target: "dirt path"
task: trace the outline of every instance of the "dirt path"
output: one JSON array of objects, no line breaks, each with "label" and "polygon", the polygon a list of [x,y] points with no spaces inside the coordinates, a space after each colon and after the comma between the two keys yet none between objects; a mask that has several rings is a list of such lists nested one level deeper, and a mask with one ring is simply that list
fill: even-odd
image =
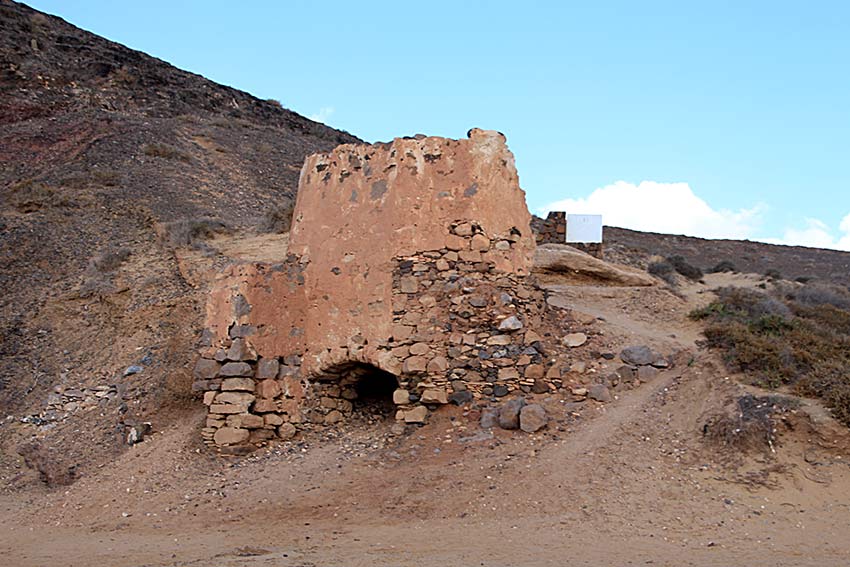
[{"label": "dirt path", "polygon": [[[4,495],[0,501],[0,551],[11,565],[209,566],[510,565],[847,565],[849,561],[850,467],[833,445],[847,442],[841,433],[816,431],[802,415],[774,456],[754,455],[731,467],[731,458],[705,446],[700,431],[707,416],[744,391],[710,356],[699,355],[691,365],[681,364],[609,404],[586,403],[576,419],[567,403],[550,428],[539,435],[480,431],[475,418],[456,408],[444,408],[428,426],[400,438],[387,433],[388,424],[369,425],[336,438],[309,437],[232,464],[197,451],[196,432],[202,414],[187,415],[185,424],[159,434],[123,456],[113,466],[62,491]],[[642,340],[658,348],[684,348],[692,344],[691,324],[683,318],[692,304],[660,291],[582,287],[562,291],[574,309],[606,319],[597,325],[612,344]]]}]

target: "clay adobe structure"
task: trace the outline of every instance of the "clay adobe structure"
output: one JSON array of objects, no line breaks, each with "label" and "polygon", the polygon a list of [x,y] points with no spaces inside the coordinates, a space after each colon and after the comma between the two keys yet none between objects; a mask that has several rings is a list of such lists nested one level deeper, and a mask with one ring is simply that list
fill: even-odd
[{"label": "clay adobe structure", "polygon": [[563,322],[559,310],[546,310],[545,296],[530,274],[535,243],[524,193],[520,187],[513,157],[501,133],[474,129],[462,141],[433,137],[400,138],[385,144],[339,146],[330,153],[309,156],[302,168],[287,257],[274,264],[234,264],[219,276],[210,294],[201,352],[195,370],[195,390],[202,393],[209,412],[203,435],[207,443],[226,449],[255,446],[274,438],[290,438],[301,428],[338,423],[352,414],[362,399],[380,389],[395,405],[395,419],[408,424],[423,424],[431,411],[446,403],[483,405],[514,393],[545,393],[560,387]]}]

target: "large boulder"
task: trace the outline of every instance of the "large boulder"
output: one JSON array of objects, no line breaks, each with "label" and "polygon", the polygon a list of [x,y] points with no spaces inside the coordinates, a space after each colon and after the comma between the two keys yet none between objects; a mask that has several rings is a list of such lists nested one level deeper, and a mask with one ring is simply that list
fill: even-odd
[{"label": "large boulder", "polygon": [[565,244],[542,244],[536,248],[533,265],[533,271],[551,274],[579,275],[626,286],[650,286],[655,284],[655,280],[648,274],[624,267],[611,264]]}]

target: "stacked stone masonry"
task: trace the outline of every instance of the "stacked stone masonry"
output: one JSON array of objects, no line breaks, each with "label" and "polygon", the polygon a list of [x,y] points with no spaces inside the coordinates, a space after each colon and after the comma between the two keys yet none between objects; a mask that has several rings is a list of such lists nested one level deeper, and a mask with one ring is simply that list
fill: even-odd
[{"label": "stacked stone masonry", "polygon": [[525,393],[544,393],[561,388],[562,372],[569,367],[569,347],[561,341],[568,326],[564,309],[547,309],[545,294],[529,274],[535,245],[529,215],[510,152],[501,133],[472,130],[467,141],[422,137],[398,139],[388,144],[340,146],[332,152],[308,157],[303,167],[290,238],[289,256],[277,264],[238,264],[225,270],[214,285],[207,306],[207,326],[195,372],[194,390],[202,394],[209,413],[203,433],[205,442],[228,451],[259,445],[274,438],[289,439],[305,426],[334,424],[347,418],[358,408],[358,387],[379,373],[392,379],[396,420],[412,424],[425,423],[430,412],[447,402],[460,405]]}]

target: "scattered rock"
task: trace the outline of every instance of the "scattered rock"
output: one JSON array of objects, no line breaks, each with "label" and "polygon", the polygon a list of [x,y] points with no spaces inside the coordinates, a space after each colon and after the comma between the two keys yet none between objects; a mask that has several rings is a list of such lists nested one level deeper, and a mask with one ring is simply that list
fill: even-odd
[{"label": "scattered rock", "polygon": [[578,347],[583,345],[587,342],[588,338],[585,333],[578,332],[568,334],[562,339],[562,343],[566,346],[573,348]]},{"label": "scattered rock", "polygon": [[500,412],[498,408],[489,407],[482,410],[482,411],[479,423],[482,428],[489,429],[499,425],[499,416]]},{"label": "scattered rock", "polygon": [[521,408],[519,417],[520,429],[525,432],[530,433],[536,432],[547,425],[548,419],[544,408],[538,404],[528,404]]},{"label": "scattered rock", "polygon": [[141,424],[137,424],[130,426],[127,432],[126,441],[127,445],[133,445],[143,441],[145,436],[150,432],[152,423],[146,422]]},{"label": "scattered rock", "polygon": [[658,376],[659,370],[653,366],[639,366],[637,372],[637,378],[642,382],[648,382],[652,380]]},{"label": "scattered rock", "polygon": [[519,330],[523,328],[523,323],[515,316],[511,316],[503,320],[502,320],[498,327],[499,331],[515,331]]},{"label": "scattered rock", "polygon": [[608,388],[608,387],[603,384],[593,384],[587,388],[587,396],[592,399],[601,402],[609,402],[613,399]]},{"label": "scattered rock", "polygon": [[471,402],[474,400],[473,394],[467,390],[463,390],[454,392],[448,396],[448,401],[454,405],[461,406]]},{"label": "scattered rock", "polygon": [[626,348],[621,351],[620,356],[621,360],[627,364],[639,366],[644,365],[649,365],[658,359],[658,358],[648,346],[641,345],[639,346],[631,346]]},{"label": "scattered rock", "polygon": [[143,371],[143,367],[139,365],[131,365],[124,370],[123,375],[125,377],[142,372]]},{"label": "scattered rock", "polygon": [[498,384],[493,387],[493,395],[496,397],[502,397],[506,396],[509,392],[508,386],[502,384]]},{"label": "scattered rock", "polygon": [[498,422],[501,428],[509,430],[514,430],[519,428],[519,415],[522,408],[525,404],[525,399],[520,397],[510,400],[500,407]]}]

